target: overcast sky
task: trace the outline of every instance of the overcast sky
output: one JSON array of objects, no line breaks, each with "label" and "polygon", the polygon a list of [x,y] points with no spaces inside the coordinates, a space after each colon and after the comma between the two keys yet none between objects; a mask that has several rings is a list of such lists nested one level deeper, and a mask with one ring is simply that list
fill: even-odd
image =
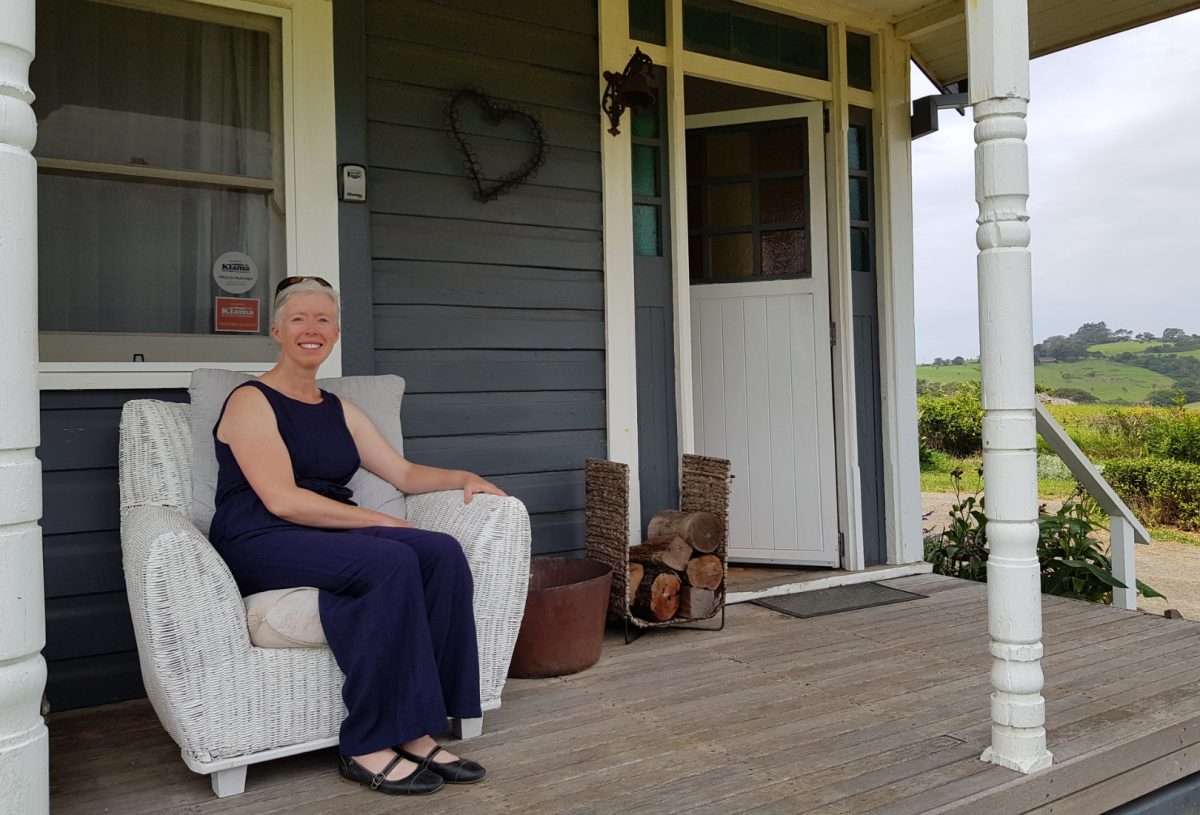
[{"label": "overcast sky", "polygon": [[[1033,60],[1031,67],[1031,99],[1028,117],[1035,340],[1071,332],[1084,322],[1104,321],[1111,327],[1159,333],[1167,326],[1200,333],[1200,50],[1200,12],[1193,12]],[[973,136],[971,118],[951,110],[940,113],[940,130],[913,143],[915,278],[918,362],[978,353]],[[914,68],[913,98],[937,92]]]}]

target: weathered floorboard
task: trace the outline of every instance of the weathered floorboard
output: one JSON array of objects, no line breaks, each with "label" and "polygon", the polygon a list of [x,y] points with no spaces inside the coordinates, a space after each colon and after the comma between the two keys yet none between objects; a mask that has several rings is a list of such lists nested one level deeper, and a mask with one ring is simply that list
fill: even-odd
[{"label": "weathered floorboard", "polygon": [[[925,599],[804,620],[793,619],[749,604],[730,607],[724,631],[659,630],[627,646],[610,634],[600,663],[578,675],[540,680],[510,680],[501,710],[485,715],[485,735],[460,749],[489,766],[489,780],[476,787],[448,789],[420,802],[421,813],[690,813],[695,812],[914,815],[921,813],[1044,813],[1094,815],[1200,769],[1200,625],[1047,597],[1046,658],[1049,745],[1059,763],[1047,771],[1027,777],[977,760],[990,734],[985,587],[930,575],[889,581],[889,585],[931,595]],[[187,771],[145,701],[52,716],[53,810],[64,815],[88,812],[311,813],[407,811],[397,802],[336,781],[332,750],[252,766],[245,795],[223,800],[213,798],[206,780]]]}]

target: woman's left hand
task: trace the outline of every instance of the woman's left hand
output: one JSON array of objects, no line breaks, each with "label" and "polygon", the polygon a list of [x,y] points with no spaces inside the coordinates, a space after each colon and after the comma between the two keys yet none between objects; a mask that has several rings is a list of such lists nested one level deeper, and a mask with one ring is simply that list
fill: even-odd
[{"label": "woman's left hand", "polygon": [[463,486],[464,502],[469,504],[475,494],[489,494],[501,496],[507,496],[505,492],[490,482],[477,475],[472,473],[467,475],[466,481]]}]

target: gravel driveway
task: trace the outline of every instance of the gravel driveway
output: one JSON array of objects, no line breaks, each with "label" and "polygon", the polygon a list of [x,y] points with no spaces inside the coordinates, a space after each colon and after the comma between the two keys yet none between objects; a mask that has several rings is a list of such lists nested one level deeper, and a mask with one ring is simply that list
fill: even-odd
[{"label": "gravel driveway", "polygon": [[[1158,614],[1169,608],[1177,609],[1187,619],[1200,621],[1200,546],[1161,541],[1155,541],[1150,546],[1136,546],[1137,578],[1165,595],[1166,600],[1139,598],[1138,608],[1147,612]],[[933,513],[924,522],[924,527],[939,531],[949,523],[948,513],[956,497],[949,493],[922,493],[922,513]],[[1061,500],[1046,501],[1048,511],[1055,511],[1062,504]],[[1106,543],[1108,536],[1106,530],[1100,530],[1096,535]]]}]

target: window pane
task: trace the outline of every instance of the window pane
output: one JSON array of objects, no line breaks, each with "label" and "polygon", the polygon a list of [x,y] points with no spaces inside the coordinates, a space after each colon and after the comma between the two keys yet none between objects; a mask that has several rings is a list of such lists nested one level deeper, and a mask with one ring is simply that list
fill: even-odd
[{"label": "window pane", "polygon": [[852,271],[871,272],[871,259],[869,233],[866,228],[851,228],[850,234],[851,264]]},{"label": "window pane", "polygon": [[628,0],[630,33],[633,38],[661,45],[665,44],[665,20],[663,0]]},{"label": "window pane", "polygon": [[709,204],[707,227],[719,229],[750,225],[752,221],[752,192],[750,183],[712,185],[707,191]]},{"label": "window pane", "polygon": [[[255,299],[259,301],[259,333],[265,333],[272,279],[282,275],[285,255],[284,224],[269,195],[163,184],[42,174],[38,181],[39,253],[39,328],[49,331],[134,332],[214,334],[213,302],[218,295]],[[228,252],[245,253],[257,268],[257,282],[245,292],[222,291],[211,272],[217,259]]]},{"label": "window pane", "polygon": [[636,204],[633,210],[634,242],[635,254],[645,256],[660,256],[662,252],[661,247],[661,207],[654,205],[648,205]]},{"label": "window pane", "polygon": [[869,137],[866,127],[852,125],[848,129],[848,152],[849,170],[863,170],[867,169],[866,151]]},{"label": "window pane", "polygon": [[780,29],[780,62],[785,70],[822,79],[828,79],[827,54],[827,44],[825,27],[810,23],[806,28]]},{"label": "window pane", "polygon": [[708,241],[711,258],[711,272],[713,278],[749,277],[754,274],[753,236],[747,232],[738,234],[713,236]]},{"label": "window pane", "polygon": [[688,241],[689,263],[689,272],[690,280],[695,281],[703,280],[704,259],[703,252],[704,240],[698,236],[691,236]]},{"label": "window pane", "polygon": [[686,140],[686,155],[687,175],[690,180],[697,180],[705,178],[707,174],[706,149],[707,138],[702,135],[689,134]]},{"label": "window pane", "polygon": [[655,94],[655,103],[631,109],[630,111],[632,126],[631,132],[633,136],[654,139],[659,137],[659,123],[657,97],[657,92],[652,89],[651,93]]},{"label": "window pane", "polygon": [[846,36],[848,83],[851,87],[868,91],[872,89],[871,70],[871,39],[866,35],[848,32]]},{"label": "window pane", "polygon": [[805,235],[804,230],[787,230],[783,231],[765,232],[761,234],[762,276],[780,275],[801,276],[807,277],[811,276],[807,269]]},{"label": "window pane", "polygon": [[777,53],[777,27],[758,20],[734,16],[731,25],[731,42],[734,55],[745,57],[747,62],[756,61],[753,59],[774,61]]},{"label": "window pane", "polygon": [[270,36],[264,32],[79,0],[39,0],[37,5],[38,55],[31,68],[31,85],[37,91],[34,109],[38,119],[37,156],[265,177],[272,177]]},{"label": "window pane", "polygon": [[706,140],[706,149],[708,176],[713,177],[750,175],[752,168],[752,148],[751,133],[744,131],[739,132],[715,133],[709,135]]},{"label": "window pane", "polygon": [[730,47],[730,16],[728,12],[710,9],[691,3],[685,3],[683,26],[685,43],[687,47],[700,50],[728,51]]},{"label": "window pane", "polygon": [[632,174],[633,194],[641,196],[657,197],[660,193],[659,180],[659,148],[645,145],[633,144],[632,149]]},{"label": "window pane", "polygon": [[761,132],[759,143],[759,172],[800,172],[805,169],[806,159],[806,142],[804,128],[800,126],[786,126],[767,129]]},{"label": "window pane", "polygon": [[869,198],[868,179],[859,177],[850,177],[849,182],[849,211],[850,219],[856,221],[865,221],[869,219],[868,204]]},{"label": "window pane", "polygon": [[764,224],[785,223],[801,223],[805,221],[805,180],[801,178],[763,181],[759,185],[760,202],[759,200],[760,212],[759,221]]},{"label": "window pane", "polygon": [[683,23],[684,45],[686,49],[752,64],[823,79],[828,79],[826,27],[821,24],[727,0],[686,0],[683,4]]}]

